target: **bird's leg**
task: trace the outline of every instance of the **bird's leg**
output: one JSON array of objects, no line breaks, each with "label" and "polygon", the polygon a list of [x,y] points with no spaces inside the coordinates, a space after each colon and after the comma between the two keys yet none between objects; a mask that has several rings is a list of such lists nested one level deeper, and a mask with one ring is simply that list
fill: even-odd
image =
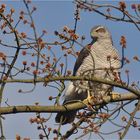
[{"label": "bird's leg", "polygon": [[95,99],[91,94],[89,89],[88,91],[87,89],[87,98],[84,100],[83,101],[84,104],[90,109],[94,111],[95,111],[92,106],[93,106],[95,102],[94,103]]},{"label": "bird's leg", "polygon": [[121,94],[120,96],[120,94],[116,92],[112,92],[110,95],[110,96],[112,100],[116,99],[120,99]]},{"label": "bird's leg", "polygon": [[93,103],[93,98],[94,98],[91,94],[89,90],[86,92],[88,93],[87,98],[88,103],[92,105]]}]

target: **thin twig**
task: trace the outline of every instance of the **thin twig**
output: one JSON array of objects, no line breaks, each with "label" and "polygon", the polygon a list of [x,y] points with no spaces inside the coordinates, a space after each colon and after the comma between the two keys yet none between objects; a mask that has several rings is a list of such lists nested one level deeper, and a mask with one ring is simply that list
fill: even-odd
[{"label": "thin twig", "polygon": [[126,126],[124,132],[121,134],[120,139],[121,140],[124,138],[128,131],[130,127],[134,117],[138,110],[139,110],[140,106],[140,100],[139,100],[136,107],[132,113],[131,114],[129,121],[128,121]]}]

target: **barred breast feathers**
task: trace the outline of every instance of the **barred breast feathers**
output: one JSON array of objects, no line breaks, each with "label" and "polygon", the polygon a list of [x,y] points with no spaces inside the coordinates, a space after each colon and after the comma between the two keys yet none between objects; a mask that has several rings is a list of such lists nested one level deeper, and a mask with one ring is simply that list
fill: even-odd
[{"label": "barred breast feathers", "polygon": [[[112,46],[112,42],[108,40],[106,41],[98,42],[98,41],[91,46],[91,53],[90,51],[89,56],[87,56],[83,62],[83,63],[78,70],[76,75],[80,75],[86,71],[89,70],[93,70],[107,68],[113,67],[115,69],[119,69],[121,65],[120,58],[118,51],[116,50],[114,46]],[[107,57],[110,56],[110,60],[107,60]]]}]

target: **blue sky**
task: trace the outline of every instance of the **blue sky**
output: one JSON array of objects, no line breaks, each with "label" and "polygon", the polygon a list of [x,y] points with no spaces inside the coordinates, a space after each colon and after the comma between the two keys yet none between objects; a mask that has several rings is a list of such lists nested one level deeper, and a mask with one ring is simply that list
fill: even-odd
[{"label": "blue sky", "polygon": [[[89,34],[92,27],[98,25],[104,25],[110,30],[114,44],[121,54],[121,47],[119,43],[120,39],[122,35],[126,36],[127,42],[127,48],[125,51],[125,55],[130,59],[131,63],[125,66],[122,71],[122,76],[125,80],[125,74],[123,73],[126,69],[130,69],[130,81],[137,81],[140,79],[139,72],[140,67],[139,63],[138,63],[133,60],[133,56],[137,55],[140,56],[140,50],[139,41],[140,37],[139,32],[133,24],[129,24],[120,22],[115,22],[107,20],[103,17],[93,12],[92,13],[81,11],[80,15],[81,19],[78,23],[77,30],[77,34],[81,35],[85,35],[86,39],[83,43],[84,46],[91,41],[90,34]],[[49,42],[56,40],[56,38],[54,35],[55,30],[61,31],[65,25],[73,29],[74,23],[73,16],[75,8],[73,2],[69,1],[34,1],[33,4],[38,8],[33,17],[39,35],[43,29],[47,30],[48,34],[45,39]],[[22,84],[7,84],[5,89],[3,102],[8,98],[8,103],[11,105],[23,105],[27,104],[31,105],[38,101],[42,105],[48,105],[52,103],[46,99],[48,99],[48,94],[56,95],[55,91],[51,88],[46,88],[41,85],[43,84],[38,84],[34,92],[27,94],[21,94],[17,92],[20,88],[26,90],[30,90],[32,85]],[[32,114],[16,114],[14,115],[9,115],[5,116],[6,120],[3,121],[4,127],[5,136],[9,139],[13,138],[14,140],[16,134],[19,134],[23,137],[38,138],[38,133],[39,133],[36,129],[36,125],[33,124],[31,125],[28,120],[34,115]],[[20,10],[25,9],[25,7],[22,1],[15,2],[6,0],[7,1],[1,1],[0,4],[5,3],[8,7],[16,9],[15,16],[15,21],[17,17]],[[32,35],[32,31],[27,27],[21,25],[17,28],[22,32],[26,32],[30,35]],[[127,136],[127,138],[139,138],[139,131],[131,132]],[[74,57],[70,57],[72,58],[68,58],[69,64],[69,69],[72,69],[75,61]],[[55,53],[59,56],[60,54],[60,48],[55,48]],[[53,118],[49,122],[48,126],[51,126],[52,123],[55,124]],[[118,2],[106,1],[110,4],[117,4]],[[127,1],[128,6],[129,5],[135,2]],[[12,41],[12,38],[8,38],[6,42]],[[115,137],[106,136],[108,139],[115,138]],[[5,37],[1,34],[1,39]],[[107,2],[103,1],[99,3],[105,3]],[[0,51],[3,51],[3,48],[0,48]],[[79,46],[77,49],[81,49]],[[22,58],[20,58],[20,59],[22,63]],[[46,113],[44,116],[48,116]],[[6,53],[11,53],[10,51]],[[16,64],[19,65],[21,64]]]}]

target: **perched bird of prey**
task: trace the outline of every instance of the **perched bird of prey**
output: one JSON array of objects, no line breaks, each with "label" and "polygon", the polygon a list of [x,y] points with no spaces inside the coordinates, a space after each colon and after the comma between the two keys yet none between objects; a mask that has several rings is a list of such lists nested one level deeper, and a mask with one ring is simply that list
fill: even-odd
[{"label": "perched bird of prey", "polygon": [[[120,58],[117,50],[114,48],[112,40],[111,35],[107,28],[103,26],[97,26],[92,28],[90,34],[92,39],[91,43],[87,45],[81,50],[79,55],[76,61],[73,71],[73,75],[76,76],[83,76],[94,77],[103,79],[108,80],[114,80],[116,77],[118,72],[121,65]],[[84,99],[88,98],[89,94],[96,98],[101,98],[104,96],[109,95],[112,90],[113,90],[113,86],[96,82],[88,81],[84,81],[76,80],[78,81],[74,81],[70,82],[64,96],[64,105],[72,101],[79,100],[83,101]],[[76,114],[77,111],[69,111],[65,112],[61,112],[57,114],[55,119],[57,123],[65,124],[73,122],[75,118]]]}]

